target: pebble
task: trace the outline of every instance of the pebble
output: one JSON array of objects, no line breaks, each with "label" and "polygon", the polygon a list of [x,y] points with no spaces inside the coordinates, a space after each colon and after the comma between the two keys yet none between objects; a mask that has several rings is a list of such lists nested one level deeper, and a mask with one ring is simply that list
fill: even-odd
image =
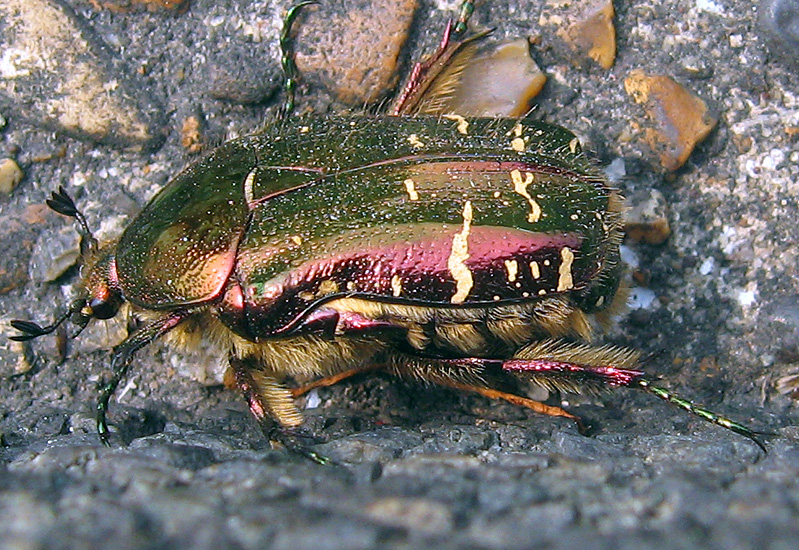
[{"label": "pebble", "polygon": [[80,256],[80,250],[79,246],[80,236],[70,223],[60,225],[56,230],[41,232],[34,246],[29,268],[29,272],[32,280],[38,283],[55,281],[69,269],[76,264]]},{"label": "pebble", "polygon": [[653,189],[650,189],[635,193],[628,199],[630,208],[624,214],[625,226],[625,234],[632,240],[654,245],[661,244],[668,238],[671,233],[667,212],[667,201],[660,191]]},{"label": "pebble", "polygon": [[662,75],[649,75],[637,69],[630,72],[624,83],[625,89],[635,102],[644,105],[646,120],[643,125],[644,139],[657,156],[662,167],[668,171],[675,171],[685,163],[696,145],[704,139],[716,125],[717,119],[711,115],[705,102],[668,76]]},{"label": "pebble", "polygon": [[100,10],[104,9],[115,12],[124,13],[143,7],[152,12],[159,11],[183,11],[189,7],[190,0],[89,0],[95,9]]},{"label": "pebble", "polygon": [[758,6],[758,25],[761,36],[765,39],[771,53],[781,62],[787,66],[795,69],[799,68],[799,0],[762,0]]},{"label": "pebble", "polygon": [[191,115],[183,119],[181,130],[181,144],[188,153],[195,154],[203,150],[204,145],[204,141],[202,133],[202,119],[197,115]]},{"label": "pebble", "polygon": [[16,162],[13,159],[8,158],[0,160],[0,194],[10,194],[24,176],[23,172]]},{"label": "pebble", "polygon": [[452,530],[454,521],[451,511],[432,500],[410,498],[386,497],[370,503],[365,510],[366,517],[381,524],[389,526],[407,528],[412,531],[430,534],[440,533],[444,534]]},{"label": "pebble", "polygon": [[100,40],[66,4],[52,0],[4,0],[0,5],[0,18],[4,23],[0,30],[0,59],[4,60],[0,77],[0,99],[11,105],[12,110],[35,125],[60,131],[77,138],[133,149],[151,149],[162,141],[162,108],[145,93],[146,87],[131,73],[121,76]]},{"label": "pebble", "polygon": [[543,26],[555,26],[557,36],[567,44],[576,57],[571,60],[578,65],[589,59],[605,69],[611,68],[615,62],[616,48],[616,34],[613,20],[615,13],[612,0],[590,0],[582,2],[573,2],[562,0],[546,0],[538,23]]},{"label": "pebble", "polygon": [[419,0],[403,0],[396,2],[385,2],[365,0],[343,0],[329,6],[322,3],[304,8],[302,25],[297,25],[297,35],[294,41],[296,52],[295,60],[300,73],[306,79],[310,81],[315,77],[341,101],[347,104],[360,106],[378,101],[396,84],[398,63],[400,52],[408,36]]}]

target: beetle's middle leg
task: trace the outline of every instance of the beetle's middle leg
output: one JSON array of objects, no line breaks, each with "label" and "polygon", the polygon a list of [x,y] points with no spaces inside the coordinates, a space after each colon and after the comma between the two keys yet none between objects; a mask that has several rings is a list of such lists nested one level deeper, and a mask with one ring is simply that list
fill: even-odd
[{"label": "beetle's middle leg", "polygon": [[500,399],[532,410],[537,413],[553,416],[568,418],[575,422],[580,433],[587,433],[587,428],[578,417],[559,407],[550,405],[509,392],[493,388],[486,378],[490,371],[501,370],[504,360],[500,359],[471,357],[463,358],[447,358],[425,357],[407,354],[395,354],[390,358],[388,370],[399,377],[416,379],[459,390],[473,392],[492,399]]},{"label": "beetle's middle leg", "polygon": [[379,364],[367,364],[360,367],[353,368],[339,373],[324,377],[291,389],[290,391],[294,399],[303,395],[314,389],[322,387],[329,387],[349,378],[365,373],[385,369],[385,365]]},{"label": "beetle's middle leg", "polygon": [[294,402],[292,393],[287,387],[262,369],[255,358],[251,357],[240,358],[230,357],[230,368],[226,374],[226,385],[239,389],[247,402],[250,411],[271,441],[277,441],[291,451],[320,464],[326,464],[330,462],[328,458],[306,447],[301,440],[309,438],[301,430],[303,419]]}]

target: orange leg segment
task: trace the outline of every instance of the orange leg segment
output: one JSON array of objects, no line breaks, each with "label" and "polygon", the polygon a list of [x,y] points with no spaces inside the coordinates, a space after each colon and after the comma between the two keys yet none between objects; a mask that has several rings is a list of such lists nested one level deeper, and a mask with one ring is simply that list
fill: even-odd
[{"label": "orange leg segment", "polygon": [[316,388],[324,387],[328,387],[338,383],[346,379],[362,373],[379,370],[383,367],[377,365],[373,366],[362,367],[351,369],[319,379],[290,390],[293,397],[296,398],[301,396]]},{"label": "orange leg segment", "polygon": [[585,433],[589,430],[583,423],[580,418],[572,414],[560,407],[547,405],[537,401],[499,390],[455,382],[442,383],[442,384],[455,389],[473,392],[492,399],[501,399],[518,406],[524,407],[532,410],[537,413],[553,416],[569,418],[575,422],[578,428],[581,433]]}]

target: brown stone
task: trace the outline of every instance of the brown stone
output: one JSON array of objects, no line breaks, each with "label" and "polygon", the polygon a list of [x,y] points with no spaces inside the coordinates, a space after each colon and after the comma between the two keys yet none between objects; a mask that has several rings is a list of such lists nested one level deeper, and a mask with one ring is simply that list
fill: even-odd
[{"label": "brown stone", "polygon": [[0,100],[33,124],[58,130],[74,137],[128,148],[151,149],[162,142],[162,109],[146,94],[146,88],[134,74],[120,73],[99,38],[65,3],[48,0],[1,0],[0,8],[0,57],[6,60],[0,72]]},{"label": "brown stone", "polygon": [[[616,35],[613,20],[615,11],[611,0],[587,0],[583,2],[568,0],[547,0],[538,23],[542,25],[556,26],[558,29],[556,33],[569,47],[573,52],[582,58],[588,57],[605,69],[609,69],[615,61],[616,47]],[[582,61],[577,59],[577,65]]]},{"label": "brown stone", "polygon": [[181,144],[188,153],[195,154],[203,150],[202,122],[199,116],[195,115],[191,115],[184,119],[181,128]]},{"label": "brown stone", "polygon": [[419,0],[402,0],[395,2],[383,2],[376,0],[342,0],[338,2],[322,3],[305,8],[294,43],[297,50],[295,60],[300,73],[307,78],[316,75],[329,90],[345,103],[358,106],[376,102],[395,86],[397,78],[397,64],[401,49],[407,38]]},{"label": "brown stone", "polygon": [[132,11],[141,6],[145,8],[149,11],[173,11],[184,12],[189,6],[190,0],[88,0],[96,10],[107,10],[119,13],[126,13]]},{"label": "brown stone", "polygon": [[648,124],[643,127],[645,141],[658,156],[661,164],[668,171],[675,171],[684,164],[698,142],[702,141],[716,125],[717,119],[711,115],[705,102],[668,76],[658,75],[648,75],[640,70],[633,70],[625,80],[625,89],[635,102],[644,104]]},{"label": "brown stone", "polygon": [[635,241],[651,244],[661,244],[670,236],[671,232],[667,214],[667,200],[658,190],[650,189],[643,192],[634,194],[629,200],[630,208],[624,214],[626,236]]}]

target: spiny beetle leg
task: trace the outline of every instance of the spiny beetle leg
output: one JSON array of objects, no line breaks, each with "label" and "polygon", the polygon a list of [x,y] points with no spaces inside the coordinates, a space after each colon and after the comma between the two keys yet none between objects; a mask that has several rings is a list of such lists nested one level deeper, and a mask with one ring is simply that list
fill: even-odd
[{"label": "spiny beetle leg", "polygon": [[467,24],[474,10],[474,2],[471,0],[464,0],[460,6],[458,18],[454,28],[454,32],[457,36],[463,33],[467,30]]},{"label": "spiny beetle leg", "polygon": [[316,437],[297,427],[286,427],[280,426],[275,423],[266,433],[269,440],[280,444],[289,451],[311,461],[321,465],[335,465],[336,463],[328,457],[317,452],[311,449],[307,446],[306,442],[310,441],[312,443],[318,442]]},{"label": "spiny beetle leg", "polygon": [[333,463],[330,459],[308,448],[305,442],[314,439],[312,435],[304,432],[299,425],[302,420],[292,402],[293,396],[289,391],[267,376],[257,376],[258,366],[253,358],[241,358],[231,357],[229,361],[231,367],[229,371],[233,379],[226,381],[226,385],[236,387],[242,394],[247,402],[250,412],[256,419],[269,440],[281,444],[289,451],[321,465]]},{"label": "spiny beetle leg", "polygon": [[281,54],[281,64],[283,69],[284,77],[285,100],[281,112],[281,117],[285,117],[290,116],[294,108],[296,84],[297,84],[298,72],[293,56],[291,34],[293,24],[300,10],[304,7],[310,5],[319,4],[314,0],[307,0],[298,3],[289,8],[283,21],[283,27],[280,34],[279,43]]},{"label": "spiny beetle leg", "polygon": [[653,395],[687,411],[707,421],[727,429],[751,440],[766,454],[767,449],[760,436],[773,434],[753,430],[739,423],[700,407],[688,400],[683,399],[660,387],[651,385],[651,381],[641,377],[636,383],[637,387]]},{"label": "spiny beetle leg", "polygon": [[[426,111],[420,108],[421,101],[426,98],[426,93],[436,79],[465,45],[481,39],[491,33],[494,29],[489,29],[461,39],[457,32],[453,33],[453,24],[451,19],[447,24],[441,41],[437,50],[425,60],[415,63],[410,76],[402,91],[396,99],[391,110],[391,115],[413,115],[422,112],[429,114],[440,114],[434,111]],[[463,5],[471,3],[466,1]],[[465,30],[465,20],[463,24]]]},{"label": "spiny beetle leg", "polygon": [[500,399],[545,415],[567,418],[575,422],[580,433],[586,434],[589,428],[576,416],[557,406],[552,406],[524,397],[489,387],[484,377],[487,371],[502,368],[503,359],[467,357],[468,358],[458,358],[424,357],[413,354],[395,354],[389,359],[388,370],[398,376],[418,380],[423,380],[439,385],[459,390],[477,393],[491,399]]},{"label": "spiny beetle leg", "polygon": [[652,381],[641,371],[624,368],[580,364],[566,361],[542,358],[538,359],[514,359],[503,361],[503,371],[529,375],[548,385],[570,389],[582,386],[598,389],[605,387],[627,387],[640,389],[689,412],[704,420],[730,430],[751,440],[766,453],[766,448],[759,436],[764,435],[734,421],[705,409],[662,388],[652,385]]},{"label": "spiny beetle leg", "polygon": [[111,364],[112,374],[111,378],[100,385],[99,390],[100,394],[96,407],[96,420],[98,434],[102,443],[110,447],[109,432],[106,418],[110,399],[115,392],[120,382],[125,376],[135,352],[171,330],[189,315],[187,311],[177,310],[139,329],[130,336],[121,344],[115,348]]}]

